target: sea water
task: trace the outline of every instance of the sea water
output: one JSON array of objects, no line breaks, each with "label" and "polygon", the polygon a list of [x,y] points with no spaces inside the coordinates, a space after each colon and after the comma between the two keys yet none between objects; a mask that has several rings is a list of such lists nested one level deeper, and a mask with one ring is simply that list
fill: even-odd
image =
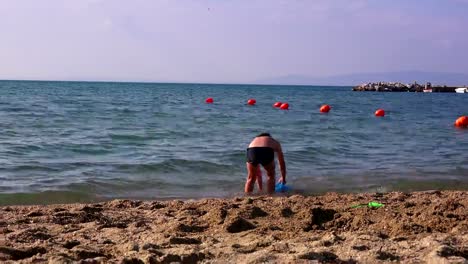
[{"label": "sea water", "polygon": [[[256,134],[268,132],[281,142],[286,159],[288,184],[293,190],[307,194],[323,193],[329,191],[350,192],[440,189],[468,189],[468,130],[458,129],[452,126],[457,117],[468,114],[468,95],[452,93],[399,93],[353,92],[350,87],[231,85],[198,84],[0,81],[0,204],[41,203],[88,201],[115,198],[159,199],[176,198],[223,197],[241,194],[246,175],[245,149]],[[276,101],[287,102],[291,105],[288,112],[271,107]],[[320,114],[319,109],[322,104],[329,104],[333,109],[327,114]],[[377,108],[385,108],[386,116],[382,118],[374,117]],[[245,101],[255,97],[257,104],[249,107]],[[214,104],[205,104],[206,97],[214,98]]]}]

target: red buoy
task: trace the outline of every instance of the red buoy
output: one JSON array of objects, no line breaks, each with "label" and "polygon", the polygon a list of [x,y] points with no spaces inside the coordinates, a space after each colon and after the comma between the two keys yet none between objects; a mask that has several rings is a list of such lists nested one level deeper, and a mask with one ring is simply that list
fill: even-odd
[{"label": "red buoy", "polygon": [[376,109],[375,116],[380,117],[384,117],[385,115],[385,111],[382,109],[378,109],[377,111]]},{"label": "red buoy", "polygon": [[467,128],[468,126],[468,116],[462,116],[460,117],[456,120],[456,121],[454,125],[457,127],[463,128]]},{"label": "red buoy", "polygon": [[281,102],[275,102],[273,106],[278,108],[283,104]]},{"label": "red buoy", "polygon": [[330,111],[331,107],[328,105],[326,104],[320,107],[320,112],[324,113],[328,113]]},{"label": "red buoy", "polygon": [[284,110],[288,110],[289,108],[289,104],[287,103],[282,103],[280,107],[280,109]]},{"label": "red buoy", "polygon": [[210,97],[206,99],[205,102],[210,104],[214,102],[213,98]]},{"label": "red buoy", "polygon": [[254,99],[249,99],[247,102],[248,105],[255,105],[256,104],[256,100]]}]

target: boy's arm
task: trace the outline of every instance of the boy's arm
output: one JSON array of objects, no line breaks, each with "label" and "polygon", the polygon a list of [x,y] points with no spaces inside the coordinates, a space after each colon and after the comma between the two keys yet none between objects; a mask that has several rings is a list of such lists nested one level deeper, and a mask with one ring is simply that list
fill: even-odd
[{"label": "boy's arm", "polygon": [[281,182],[284,184],[286,184],[286,167],[284,157],[282,150],[281,145],[278,141],[277,143],[277,150],[278,160],[280,168],[281,174],[280,182]]}]

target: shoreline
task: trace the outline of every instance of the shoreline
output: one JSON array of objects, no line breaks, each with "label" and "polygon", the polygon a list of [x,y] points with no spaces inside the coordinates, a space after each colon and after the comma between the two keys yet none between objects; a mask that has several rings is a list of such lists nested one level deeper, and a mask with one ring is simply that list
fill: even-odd
[{"label": "shoreline", "polygon": [[[194,195],[180,196],[158,196],[154,195],[148,196],[117,196],[97,195],[94,193],[90,193],[71,190],[52,190],[40,192],[8,193],[0,193],[0,207],[5,206],[27,205],[31,206],[36,205],[70,204],[75,203],[98,203],[121,199],[149,201],[190,200],[215,199],[228,199],[246,196],[238,187],[239,192],[230,192],[211,194],[206,192]],[[400,192],[408,193],[415,192],[420,192],[429,190],[448,191],[468,191],[468,182],[459,180],[435,180],[429,181],[402,181],[390,184],[384,185],[360,188],[340,188],[329,186],[327,189],[314,187],[314,189],[306,188],[300,188],[300,186],[292,185],[292,190],[286,195],[318,196],[326,194],[328,192],[355,195],[363,193],[377,193]],[[259,196],[266,195],[266,193],[260,193],[256,189],[251,196]],[[273,196],[281,196],[285,194],[276,194]]]},{"label": "shoreline", "polygon": [[[405,262],[466,263],[468,256],[468,191],[425,191],[421,192],[358,193],[348,194],[329,193],[316,196],[293,195],[277,197],[261,196],[188,200],[114,200],[96,203],[87,203],[0,207],[0,261],[6,263],[65,263],[69,262],[104,263],[168,263],[172,262],[191,263],[201,262],[206,263],[307,263],[313,261],[333,263],[383,263],[393,261]],[[357,204],[366,204],[371,201],[376,201],[385,205],[379,208],[349,208]]]}]

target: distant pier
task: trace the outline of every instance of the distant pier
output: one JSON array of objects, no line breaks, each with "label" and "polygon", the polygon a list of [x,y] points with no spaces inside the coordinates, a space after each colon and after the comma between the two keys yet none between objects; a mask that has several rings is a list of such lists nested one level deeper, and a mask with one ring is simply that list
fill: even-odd
[{"label": "distant pier", "polygon": [[462,86],[455,87],[453,86],[432,86],[431,83],[426,83],[425,85],[417,84],[419,83],[406,84],[398,82],[375,82],[371,83],[367,83],[363,84],[353,87],[352,91],[366,91],[389,92],[426,92],[449,93],[456,93],[455,89]]}]

